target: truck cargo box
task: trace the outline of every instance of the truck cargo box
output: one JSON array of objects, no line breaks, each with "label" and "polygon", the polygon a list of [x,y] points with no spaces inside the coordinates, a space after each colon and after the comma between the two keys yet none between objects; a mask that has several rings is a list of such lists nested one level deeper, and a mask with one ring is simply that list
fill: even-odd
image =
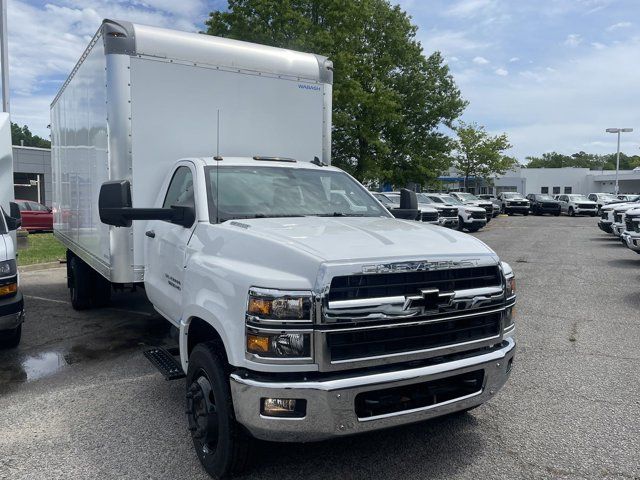
[{"label": "truck cargo box", "polygon": [[100,222],[97,205],[100,186],[107,180],[127,180],[131,181],[133,204],[142,207],[152,205],[168,169],[180,158],[202,156],[270,156],[291,157],[301,161],[312,161],[316,156],[329,165],[331,137],[332,64],[325,57],[194,33],[187,33],[117,21],[105,20],[51,105],[53,199],[55,235],[63,244],[111,282],[120,283],[142,282],[144,275],[144,222],[136,222],[132,228],[110,227]]}]

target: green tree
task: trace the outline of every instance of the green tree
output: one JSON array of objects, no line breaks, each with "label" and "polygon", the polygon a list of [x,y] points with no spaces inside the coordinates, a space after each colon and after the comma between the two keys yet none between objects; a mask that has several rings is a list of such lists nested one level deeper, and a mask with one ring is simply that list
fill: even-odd
[{"label": "green tree", "polygon": [[11,127],[12,145],[22,145],[32,147],[47,148],[51,148],[51,142],[36,135],[32,134],[27,125],[21,127],[15,123],[11,122]]},{"label": "green tree", "polygon": [[453,164],[456,169],[463,173],[465,189],[469,186],[469,177],[484,178],[486,179],[493,175],[502,175],[519,163],[515,158],[504,155],[504,151],[511,147],[505,133],[493,136],[486,132],[485,128],[474,123],[470,124],[461,121],[455,128],[458,137],[455,146],[455,151],[453,159]]},{"label": "green tree", "polygon": [[[527,162],[524,166],[528,168],[560,168],[564,167],[587,168],[594,170],[615,170],[616,166],[616,153],[601,155],[588,153],[581,151],[571,155],[566,155],[555,152],[544,153],[539,157],[526,157]],[[640,166],[640,156],[636,155],[630,156],[620,153],[620,169],[625,170],[633,169]]]},{"label": "green tree", "polygon": [[451,126],[467,105],[439,51],[424,57],[421,45],[415,38],[417,29],[404,11],[384,0],[230,0],[227,11],[212,12],[207,22],[207,33],[214,35],[325,55],[334,62],[332,156],[334,164],[345,169],[362,181],[377,181],[403,185],[410,181],[423,184],[436,177],[447,165],[453,143],[437,128],[442,125]]}]

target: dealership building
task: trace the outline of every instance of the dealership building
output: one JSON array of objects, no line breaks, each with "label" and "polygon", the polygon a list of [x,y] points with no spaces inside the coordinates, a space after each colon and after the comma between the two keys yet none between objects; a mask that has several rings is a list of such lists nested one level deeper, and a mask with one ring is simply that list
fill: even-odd
[{"label": "dealership building", "polygon": [[[594,192],[615,192],[615,171],[604,171],[570,167],[564,168],[525,168],[517,167],[504,175],[495,177],[488,180],[471,178],[468,182],[468,191],[477,194],[496,194],[507,191],[519,192],[524,195],[534,193],[544,193],[552,195],[561,194],[588,194]],[[618,175],[619,193],[640,193],[640,168],[632,170],[620,170]],[[439,178],[446,190],[460,190],[464,188],[464,177],[453,169],[447,174]]]},{"label": "dealership building", "polygon": [[46,205],[50,207],[52,200],[52,183],[51,150],[46,148],[40,148],[20,146],[13,146],[14,189],[16,199],[31,200]]}]

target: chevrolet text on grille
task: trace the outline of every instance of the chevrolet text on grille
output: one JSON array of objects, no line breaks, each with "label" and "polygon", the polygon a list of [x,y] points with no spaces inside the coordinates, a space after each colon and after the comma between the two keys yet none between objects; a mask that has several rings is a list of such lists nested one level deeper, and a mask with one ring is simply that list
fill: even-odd
[{"label": "chevrolet text on grille", "polygon": [[478,266],[478,259],[467,259],[463,260],[455,261],[448,260],[395,263],[371,265],[362,265],[362,273],[366,274],[385,273],[398,273],[407,272],[428,271],[461,268]]}]

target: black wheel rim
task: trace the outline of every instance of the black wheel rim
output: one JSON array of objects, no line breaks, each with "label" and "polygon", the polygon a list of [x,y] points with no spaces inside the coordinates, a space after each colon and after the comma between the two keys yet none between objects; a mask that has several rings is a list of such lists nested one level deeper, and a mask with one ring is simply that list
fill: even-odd
[{"label": "black wheel rim", "polygon": [[186,412],[190,431],[195,442],[199,443],[201,451],[203,455],[213,455],[217,449],[219,429],[218,414],[216,405],[214,392],[210,382],[205,372],[200,370],[189,387],[186,395],[187,399],[187,407]]}]

